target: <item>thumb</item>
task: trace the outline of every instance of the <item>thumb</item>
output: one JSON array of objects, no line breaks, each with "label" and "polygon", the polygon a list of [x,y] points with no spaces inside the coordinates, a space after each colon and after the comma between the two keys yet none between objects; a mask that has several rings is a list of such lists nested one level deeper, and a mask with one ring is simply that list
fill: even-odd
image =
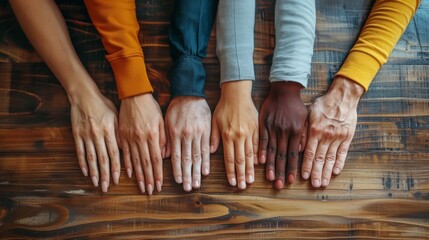
[{"label": "thumb", "polygon": [[302,133],[302,134],[299,147],[299,152],[303,152],[306,146],[308,134],[308,120],[306,120],[305,123]]},{"label": "thumb", "polygon": [[214,154],[213,153],[218,149],[220,142],[220,135],[219,128],[217,122],[215,118],[213,118],[212,125],[211,135],[210,142],[210,153]]}]

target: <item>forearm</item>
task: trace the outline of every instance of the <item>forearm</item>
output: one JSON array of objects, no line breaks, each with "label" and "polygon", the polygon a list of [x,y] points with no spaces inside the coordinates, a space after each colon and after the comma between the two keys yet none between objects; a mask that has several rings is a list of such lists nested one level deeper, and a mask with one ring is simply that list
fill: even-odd
[{"label": "forearm", "polygon": [[31,1],[23,0],[10,0],[11,6],[22,28],[35,49],[64,87],[71,101],[83,92],[90,94],[94,94],[99,93],[97,86],[92,80],[82,65],[72,45],[64,19],[54,1],[46,0],[35,0]]},{"label": "forearm", "polygon": [[386,62],[391,52],[408,25],[417,9],[420,2],[419,0],[401,1],[377,0],[374,5],[370,14],[356,42],[336,76],[342,76],[352,80],[360,84],[366,90],[382,65]]},{"label": "forearm", "polygon": [[316,17],[314,0],[303,1],[299,0],[277,0],[275,10],[275,21],[276,43],[270,75],[270,82],[283,81],[292,81],[297,82],[306,87],[311,71],[311,62],[313,51],[315,32]]},{"label": "forearm", "polygon": [[139,25],[137,21],[135,0],[110,1],[100,0],[84,0],[90,16],[97,30],[101,35],[103,44],[108,54],[106,57],[112,67],[117,84],[119,96],[121,99],[139,94],[152,92],[153,90],[148,78],[144,61],[143,54],[138,37]]},{"label": "forearm", "polygon": [[244,0],[238,1],[224,0],[220,0],[218,9],[217,22],[217,54],[219,58],[221,67],[221,83],[239,80],[255,80],[253,61],[254,43],[255,6],[255,0]]},{"label": "forearm", "polygon": [[177,0],[175,3],[175,9],[170,26],[169,35],[170,48],[173,61],[173,66],[170,74],[171,88],[171,94],[172,98],[179,96],[191,96],[204,97],[205,73],[204,67],[201,60],[206,56],[206,52],[209,39],[216,12],[217,4],[217,0],[203,0],[199,1],[189,0]]}]

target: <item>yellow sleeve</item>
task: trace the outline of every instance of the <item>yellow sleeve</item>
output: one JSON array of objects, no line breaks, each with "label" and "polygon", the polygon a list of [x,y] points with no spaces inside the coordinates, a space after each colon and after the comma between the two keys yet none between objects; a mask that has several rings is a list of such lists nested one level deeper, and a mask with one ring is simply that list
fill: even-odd
[{"label": "yellow sleeve", "polygon": [[135,0],[85,0],[85,4],[87,8],[92,21],[102,38],[102,42],[108,54],[106,57],[112,67],[115,77],[118,89],[120,99],[144,93],[153,92],[147,73],[142,50],[138,39],[139,25],[137,21]]},{"label": "yellow sleeve", "polygon": [[391,52],[408,25],[417,9],[421,0],[376,0],[376,1],[356,43],[350,51],[345,61],[336,75],[342,76],[352,80],[363,86],[367,91],[371,82],[381,67],[387,60]]}]

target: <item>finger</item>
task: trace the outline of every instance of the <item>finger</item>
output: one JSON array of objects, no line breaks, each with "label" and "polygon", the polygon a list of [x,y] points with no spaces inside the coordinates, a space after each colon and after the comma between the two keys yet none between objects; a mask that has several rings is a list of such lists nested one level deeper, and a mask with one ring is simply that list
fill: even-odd
[{"label": "finger", "polygon": [[238,185],[239,190],[240,189],[245,189],[246,187],[246,177],[245,173],[246,165],[246,158],[245,145],[244,147],[245,141],[239,139],[234,142],[235,162],[235,168]]},{"label": "finger", "polygon": [[309,137],[307,141],[306,147],[304,152],[303,161],[301,172],[302,178],[305,179],[309,179],[311,171],[313,166],[313,162],[315,157],[315,153],[319,142],[318,142],[317,138],[313,137]]},{"label": "finger", "polygon": [[74,135],[76,149],[76,153],[79,165],[84,176],[87,177],[88,175],[88,166],[85,157],[85,149],[83,141],[81,137],[77,135],[75,137]]},{"label": "finger", "polygon": [[110,163],[105,142],[104,139],[98,139],[95,145],[96,145],[97,157],[99,165],[100,176],[101,186],[103,192],[107,192],[108,190],[109,185],[110,181]]},{"label": "finger", "polygon": [[289,140],[287,158],[287,180],[290,184],[294,182],[296,178],[297,169],[299,156],[299,149],[300,139],[301,135],[292,135]]},{"label": "finger", "polygon": [[252,141],[253,155],[253,164],[256,165],[258,164],[258,156],[259,145],[258,147],[259,141],[259,129],[255,129],[252,136]]},{"label": "finger", "polygon": [[275,168],[275,160],[277,149],[276,151],[277,145],[277,139],[275,131],[270,131],[268,143],[267,161],[266,164],[266,176],[267,180],[272,181],[276,180],[275,179],[275,172],[274,174]]},{"label": "finger", "polygon": [[173,173],[176,183],[181,184],[183,181],[182,177],[181,158],[181,142],[180,138],[174,137],[170,135],[170,139],[172,139],[171,144],[172,153],[171,158],[173,170]]},{"label": "finger", "polygon": [[313,165],[311,173],[311,178],[312,186],[318,189],[321,185],[321,177],[323,168],[325,163],[326,155],[328,149],[330,145],[330,142],[319,142],[318,146],[317,147],[316,154],[313,163]]},{"label": "finger", "polygon": [[107,147],[108,152],[111,163],[111,169],[113,182],[116,184],[119,184],[120,170],[121,167],[120,164],[119,150],[114,130],[113,129],[109,131],[109,132],[105,138],[105,142]]},{"label": "finger", "polygon": [[85,143],[86,155],[87,162],[89,166],[90,174],[92,182],[95,187],[98,187],[99,181],[99,173],[97,163],[97,157],[94,145],[92,141],[92,140],[86,140]]},{"label": "finger", "polygon": [[202,161],[201,148],[201,138],[197,138],[199,137],[193,139],[192,144],[192,187],[196,189],[200,187],[201,179],[201,165]]},{"label": "finger", "polygon": [[210,152],[213,153],[218,149],[220,142],[220,133],[219,128],[217,124],[216,119],[213,118],[212,125],[211,135],[210,140]]},{"label": "finger", "polygon": [[138,149],[140,156],[140,160],[144,175],[145,179],[146,189],[148,195],[152,195],[154,189],[153,168],[151,160],[150,152],[149,147],[147,142],[140,142],[138,145]]},{"label": "finger", "polygon": [[342,142],[338,148],[335,165],[334,166],[333,173],[336,175],[340,174],[340,173],[344,167],[347,156],[348,151],[351,143],[351,140],[347,140],[343,142]]},{"label": "finger", "polygon": [[266,162],[267,154],[267,150],[269,138],[267,129],[265,127],[260,120],[259,127],[259,132],[260,136],[259,141],[259,163],[263,164]]},{"label": "finger", "polygon": [[188,192],[192,190],[191,184],[192,182],[191,171],[192,173],[192,143],[190,139],[182,139],[182,149],[181,161],[183,176],[183,189]]},{"label": "finger", "polygon": [[130,142],[129,145],[131,149],[131,157],[134,168],[135,173],[137,182],[140,189],[142,193],[145,193],[146,192],[145,181],[143,172],[140,159],[140,155],[138,147],[134,142]]},{"label": "finger", "polygon": [[288,139],[288,134],[284,132],[280,132],[277,136],[277,149],[275,161],[275,178],[274,187],[277,189],[281,189],[284,187],[286,166]]},{"label": "finger", "polygon": [[161,157],[163,159],[165,156],[166,151],[167,141],[166,133],[164,123],[163,121],[160,121],[159,128],[159,145]]},{"label": "finger", "polygon": [[340,142],[339,141],[335,141],[329,146],[325,159],[325,163],[322,172],[322,177],[321,186],[324,187],[328,186],[332,175],[332,171],[335,163],[336,161],[337,151],[340,144]]},{"label": "finger", "polygon": [[231,140],[227,139],[224,139],[223,142],[224,158],[226,173],[228,181],[231,186],[236,186],[237,182],[236,180],[235,169],[235,163],[234,148],[234,144]]},{"label": "finger", "polygon": [[308,132],[307,128],[308,130],[308,121],[305,121],[304,130],[303,128],[301,139],[299,145],[298,151],[301,152],[303,152],[305,149],[307,141]]},{"label": "finger", "polygon": [[245,167],[246,171],[246,181],[248,184],[252,184],[254,181],[254,169],[255,159],[254,161],[255,156],[254,151],[254,147],[255,145],[253,144],[255,139],[250,137],[246,140],[245,145],[245,151],[246,163]]},{"label": "finger", "polygon": [[[153,173],[156,191],[160,192],[161,190],[162,185],[163,181],[163,165],[161,153],[161,147],[160,143],[163,142],[156,137],[158,136],[156,136],[151,140],[149,142],[149,150]],[[147,182],[147,188],[149,195],[151,195],[154,188],[152,184],[150,187],[151,182]],[[165,139],[164,141],[163,139],[164,143],[165,145]],[[162,131],[164,130],[160,130],[160,132]],[[161,135],[158,137],[161,137],[162,133]]]},{"label": "finger", "polygon": [[127,140],[123,139],[122,141],[121,139],[122,145],[122,154],[123,152],[124,163],[128,177],[129,178],[131,178],[133,169],[133,164],[132,166],[131,159],[130,146]]},{"label": "finger", "polygon": [[201,145],[202,163],[202,174],[205,176],[209,175],[210,171],[210,136],[207,134],[209,133],[204,133],[202,137]]}]

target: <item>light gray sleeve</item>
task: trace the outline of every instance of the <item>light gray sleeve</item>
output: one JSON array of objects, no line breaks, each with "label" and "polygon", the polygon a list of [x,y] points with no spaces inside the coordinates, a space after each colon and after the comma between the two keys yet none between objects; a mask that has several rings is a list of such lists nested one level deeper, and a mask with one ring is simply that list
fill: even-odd
[{"label": "light gray sleeve", "polygon": [[316,15],[315,10],[315,0],[277,0],[275,10],[275,21],[276,43],[270,75],[270,82],[281,81],[291,81],[298,82],[307,88],[307,82],[311,72],[311,59],[313,54],[313,50],[315,34]]},{"label": "light gray sleeve", "polygon": [[217,41],[217,54],[220,61],[221,69],[221,84],[228,81],[245,80],[254,80],[255,78],[253,62],[254,42],[255,8],[255,0],[220,0],[218,8],[216,31]]}]

